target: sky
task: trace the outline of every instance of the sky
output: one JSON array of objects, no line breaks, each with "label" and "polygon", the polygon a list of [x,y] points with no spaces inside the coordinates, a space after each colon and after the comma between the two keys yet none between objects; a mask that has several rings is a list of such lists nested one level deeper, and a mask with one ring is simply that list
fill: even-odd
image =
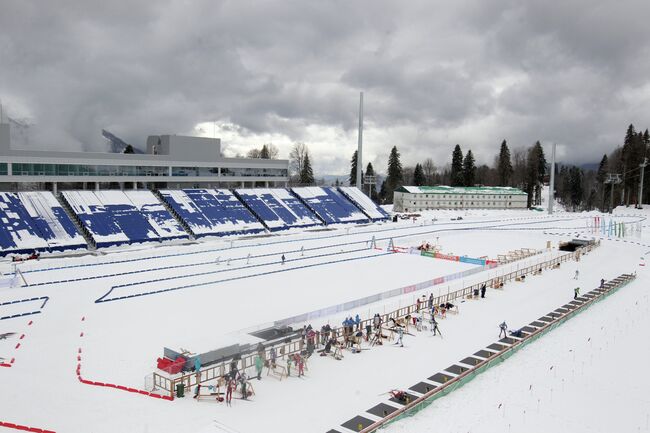
[{"label": "sky", "polygon": [[347,175],[357,140],[359,92],[364,91],[364,163],[372,162],[377,172],[385,173],[389,151],[396,145],[406,167],[431,157],[438,168],[450,163],[452,147],[459,143],[464,152],[471,148],[478,163],[492,163],[502,140],[506,139],[512,151],[540,140],[549,153],[551,142],[558,145],[558,160],[569,163],[594,163],[621,143],[630,122],[640,130],[650,126],[650,2],[646,0],[564,0],[556,3],[543,0],[410,0],[406,2],[380,0],[188,1],[70,1],[0,0],[0,99],[6,113],[31,125],[22,147],[64,150],[106,150],[100,131],[104,128],[142,149],[148,134],[177,134],[221,137],[225,156],[234,156],[271,142],[285,159],[295,142],[307,143],[316,175]]}]

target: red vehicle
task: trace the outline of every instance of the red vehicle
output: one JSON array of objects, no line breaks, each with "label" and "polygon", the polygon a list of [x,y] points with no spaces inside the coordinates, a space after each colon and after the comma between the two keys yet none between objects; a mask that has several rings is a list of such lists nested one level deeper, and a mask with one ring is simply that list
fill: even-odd
[{"label": "red vehicle", "polygon": [[12,262],[21,262],[29,260],[38,260],[40,256],[40,254],[35,251],[30,255],[25,257],[19,256],[12,256]]}]

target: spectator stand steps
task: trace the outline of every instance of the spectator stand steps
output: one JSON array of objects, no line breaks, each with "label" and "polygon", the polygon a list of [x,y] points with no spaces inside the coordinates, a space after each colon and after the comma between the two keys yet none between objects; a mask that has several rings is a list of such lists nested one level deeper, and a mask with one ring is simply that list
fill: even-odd
[{"label": "spectator stand steps", "polygon": [[76,228],[78,232],[82,235],[86,242],[89,250],[97,250],[97,243],[93,237],[91,233],[84,225],[81,220],[73,210],[70,204],[66,198],[62,193],[58,193],[57,198],[62,207]]},{"label": "spectator stand steps", "polygon": [[167,200],[167,198],[161,194],[159,190],[152,190],[152,192],[162,205],[185,231],[191,240],[196,239],[196,236],[190,227],[187,223],[176,211],[170,204]]}]

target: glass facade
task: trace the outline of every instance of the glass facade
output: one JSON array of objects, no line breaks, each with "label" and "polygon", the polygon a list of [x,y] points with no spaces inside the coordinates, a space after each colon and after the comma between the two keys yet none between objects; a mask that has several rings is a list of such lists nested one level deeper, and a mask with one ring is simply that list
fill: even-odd
[{"label": "glass facade", "polygon": [[[104,176],[108,177],[115,176],[138,176],[169,177],[169,166],[141,166],[105,165],[56,164],[24,163],[12,163],[12,174],[18,176]],[[221,168],[221,176],[234,177],[288,177],[288,169],[259,168]],[[219,177],[219,168],[214,167],[172,167],[172,177]],[[7,163],[0,163],[0,175],[7,175]]]},{"label": "glass facade", "polygon": [[215,167],[172,167],[172,176],[218,176],[219,169]]},{"label": "glass facade", "polygon": [[287,169],[259,168],[221,168],[221,176],[253,177],[284,177],[288,176]]}]

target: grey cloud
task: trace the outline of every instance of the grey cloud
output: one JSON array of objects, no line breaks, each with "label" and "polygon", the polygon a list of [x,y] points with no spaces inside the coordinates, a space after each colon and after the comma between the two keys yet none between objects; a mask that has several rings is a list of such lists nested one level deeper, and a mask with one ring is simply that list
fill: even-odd
[{"label": "grey cloud", "polygon": [[0,96],[10,110],[34,119],[32,142],[42,147],[100,149],[100,129],[107,128],[134,144],[142,144],[149,133],[189,133],[197,123],[211,121],[232,122],[241,137],[250,139],[258,134],[282,134],[290,140],[317,141],[314,130],[337,128],[351,143],[334,143],[314,161],[317,172],[345,174],[354,145],[358,91],[366,91],[367,157],[379,171],[385,170],[388,149],[397,144],[406,165],[432,157],[443,167],[455,142],[472,149],[479,160],[490,163],[502,138],[520,147],[538,140],[564,144],[575,162],[598,159],[598,155],[612,148],[630,122],[646,127],[643,115],[650,107],[647,72],[650,68],[649,2],[638,0],[610,2],[571,0],[553,4],[540,0],[462,0],[444,5],[421,0],[402,3],[383,1],[197,1],[129,2],[4,0],[0,16]]}]

